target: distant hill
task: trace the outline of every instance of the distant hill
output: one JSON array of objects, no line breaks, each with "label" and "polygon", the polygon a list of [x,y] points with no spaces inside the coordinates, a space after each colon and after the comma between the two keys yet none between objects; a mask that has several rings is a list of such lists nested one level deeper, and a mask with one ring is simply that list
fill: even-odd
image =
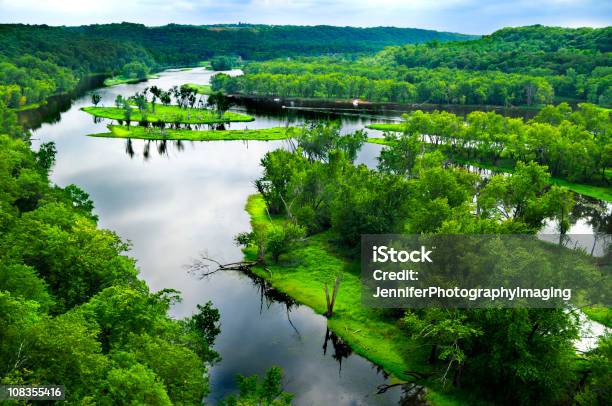
[{"label": "distant hill", "polygon": [[442,42],[475,38],[467,35],[418,29],[385,27],[365,28],[322,26],[276,26],[240,24],[200,26],[171,24],[159,27],[149,27],[139,24],[122,23],[71,27],[56,27],[44,25],[0,24],[0,102],[16,108],[42,101],[50,95],[71,90],[80,77],[92,73],[121,73],[124,66],[135,62],[145,66],[139,71],[176,66],[193,65],[216,56],[232,55],[249,60],[337,54],[354,54],[375,53],[387,46],[432,41]]},{"label": "distant hill", "polygon": [[410,28],[379,27],[367,28],[325,26],[279,26],[242,24],[197,26],[172,24],[159,27],[148,27],[141,24],[122,23],[71,27],[53,27],[44,25],[0,24],[0,54],[10,57],[45,52],[55,55],[61,65],[80,64],[77,60],[69,63],[61,61],[77,56],[80,52],[90,66],[105,66],[104,60],[96,61],[97,57],[113,57],[114,50],[121,49],[118,53],[136,54],[136,59],[143,59],[150,64],[152,60],[159,65],[174,65],[190,63],[208,59],[216,55],[236,55],[246,59],[258,60],[289,56],[315,55],[377,52],[386,46],[425,42],[435,40],[440,42],[475,39],[477,36]]},{"label": "distant hill", "polygon": [[90,36],[131,42],[144,46],[154,57],[160,63],[188,62],[194,58],[200,60],[209,58],[215,55],[232,54],[238,55],[245,59],[266,59],[278,57],[302,55],[320,55],[338,53],[355,53],[374,52],[382,49],[386,46],[425,42],[435,40],[442,42],[448,41],[473,39],[479,37],[460,34],[410,28],[381,27],[365,28],[326,26],[305,26],[251,25],[247,24],[198,26],[172,24],[159,27],[148,27],[139,24],[121,23],[122,24],[94,25],[65,28],[68,32],[77,32]]},{"label": "distant hill", "polygon": [[579,73],[589,73],[598,67],[612,66],[612,27],[598,28],[568,28],[535,25],[531,26],[504,28],[475,41],[446,43],[435,47],[423,45],[406,45],[385,51],[399,64],[410,67],[446,67],[475,70],[497,70],[508,72],[533,73],[537,70],[539,74],[565,74],[570,67]]}]

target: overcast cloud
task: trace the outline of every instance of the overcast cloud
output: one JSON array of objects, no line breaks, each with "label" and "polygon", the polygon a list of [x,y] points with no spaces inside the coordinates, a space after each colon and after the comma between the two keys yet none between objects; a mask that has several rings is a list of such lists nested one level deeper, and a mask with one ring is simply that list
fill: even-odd
[{"label": "overcast cloud", "polygon": [[100,0],[0,0],[0,22],[60,25],[74,25],[128,21],[152,25],[163,25],[168,23],[195,24],[230,23],[243,22],[254,23],[312,25],[320,24],[362,26],[386,26],[413,27],[476,34],[485,34],[506,26],[541,24],[573,27],[584,26],[602,27],[610,25],[612,18],[612,0],[496,0],[488,1],[466,0],[341,0],[334,1],[314,0]]}]

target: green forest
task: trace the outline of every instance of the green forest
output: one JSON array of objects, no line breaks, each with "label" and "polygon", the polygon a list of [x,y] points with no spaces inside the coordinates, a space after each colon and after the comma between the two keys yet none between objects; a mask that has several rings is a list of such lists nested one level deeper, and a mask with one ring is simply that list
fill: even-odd
[{"label": "green forest", "polygon": [[[532,239],[551,226],[561,242],[577,224],[604,239],[611,231],[612,169],[612,28],[562,28],[537,25],[502,29],[483,36],[407,28],[369,28],[241,24],[149,26],[125,23],[79,26],[0,24],[0,385],[65,385],[67,405],[163,405],[284,406],[317,402],[321,383],[288,379],[283,369],[270,360],[263,372],[251,375],[252,342],[264,335],[271,345],[256,349],[266,362],[282,349],[297,358],[304,345],[316,340],[315,368],[328,361],[339,378],[356,366],[341,362],[354,352],[372,374],[344,389],[370,385],[368,397],[401,385],[403,400],[435,406],[476,405],[606,405],[612,397],[612,318],[607,297],[612,288],[609,245],[601,256],[576,249],[589,265],[575,272],[596,279],[601,301],[592,304],[583,292],[558,308],[371,308],[361,302],[361,244],[363,235],[389,234],[448,235],[525,235]],[[135,237],[151,234],[168,241],[185,237],[184,245],[230,244],[243,259],[225,264],[208,252],[201,255],[205,264],[164,268],[174,279],[189,278],[189,287],[215,283],[211,276],[239,270],[239,275],[219,287],[245,296],[256,291],[256,298],[224,309],[259,306],[259,315],[281,303],[280,319],[292,336],[284,339],[274,320],[251,332],[247,313],[231,314],[200,292],[189,316],[176,317],[172,312],[186,297],[174,288],[151,289],[144,276],[146,264],[120,232],[106,229],[105,216],[132,204],[128,226],[153,218]],[[355,118],[280,114],[240,105],[240,98],[310,98],[315,100],[399,104],[395,117],[366,113]],[[25,113],[62,93],[79,102],[34,126]],[[524,252],[516,264],[502,248],[497,266],[512,277],[550,265]],[[604,329],[588,350],[576,349],[588,316]],[[107,78],[104,86],[73,95],[79,82],[94,74]],[[226,363],[239,370],[233,386],[210,372]],[[152,244],[140,250],[160,262],[176,253]],[[168,208],[183,198],[194,209],[187,221]],[[298,328],[300,321],[325,330],[323,347],[309,329],[303,338]],[[240,336],[240,344],[221,354],[225,328]],[[176,80],[207,77],[203,83],[185,82],[162,87],[154,73]],[[485,105],[531,111],[531,118],[516,118]],[[88,181],[93,193],[75,184],[54,183],[72,177]],[[206,239],[208,233],[220,241],[242,220],[246,228],[221,242]],[[444,110],[454,105],[475,107],[470,113],[456,114]],[[361,152],[375,150],[374,164],[361,163]],[[180,234],[188,222],[207,229]],[[109,196],[102,213],[94,196]],[[223,382],[216,387],[231,391],[216,396],[213,377]],[[236,197],[247,212],[231,212]],[[291,318],[300,305],[312,309]],[[239,67],[245,74],[222,73]],[[199,223],[220,218],[226,223]]]},{"label": "green forest", "polygon": [[0,100],[12,108],[19,108],[41,102],[51,95],[72,90],[79,79],[86,75],[100,73],[145,79],[148,71],[177,66],[195,66],[200,62],[216,57],[239,57],[250,60],[257,60],[298,55],[355,54],[380,50],[386,46],[422,42],[431,40],[446,41],[472,38],[474,36],[415,29],[387,28],[361,28],[324,26],[312,27],[250,25],[193,26],[172,24],[161,27],[147,27],[140,24],[123,23],[74,27],[35,26],[16,24],[0,24]]},{"label": "green forest", "polygon": [[511,106],[538,106],[560,100],[585,101],[606,106],[612,105],[612,57],[610,45],[612,41],[612,29],[573,29],[532,26],[504,29],[477,40],[441,43],[436,41],[419,44],[389,47],[375,55],[354,59],[338,57],[302,58],[292,61],[279,60],[251,63],[244,68],[246,75],[238,77],[216,76],[213,85],[216,90],[223,89],[230,93],[240,93],[248,95],[319,98],[360,99],[377,102]]}]

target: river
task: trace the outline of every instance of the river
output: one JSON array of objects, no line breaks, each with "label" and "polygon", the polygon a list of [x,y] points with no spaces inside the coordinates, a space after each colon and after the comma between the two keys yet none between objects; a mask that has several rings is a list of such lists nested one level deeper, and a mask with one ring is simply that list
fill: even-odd
[{"label": "river", "polygon": [[[31,127],[35,148],[40,142],[55,141],[57,149],[57,158],[51,179],[61,187],[74,183],[89,193],[95,204],[100,226],[116,231],[123,239],[132,242],[130,254],[136,259],[143,278],[154,291],[167,287],[181,291],[183,300],[172,308],[174,318],[192,315],[197,305],[211,300],[221,313],[221,332],[214,346],[223,359],[210,370],[211,395],[207,401],[212,403],[236,390],[235,374],[262,374],[272,365],[283,367],[285,390],[296,393],[295,405],[397,405],[402,397],[401,389],[396,387],[381,395],[376,394],[376,387],[389,379],[374,365],[355,353],[333,336],[324,354],[327,321],[307,307],[285,302],[247,275],[235,272],[220,272],[204,279],[188,272],[188,266],[202,253],[225,262],[239,261],[243,254],[232,242],[237,233],[249,230],[249,218],[244,209],[247,197],[254,192],[253,181],[261,175],[260,160],[266,152],[284,146],[285,141],[263,142],[226,141],[222,142],[155,142],[87,137],[87,134],[103,132],[109,121],[95,119],[79,109],[90,104],[90,93],[70,100],[60,99],[40,111],[23,113],[20,118]],[[146,83],[130,84],[98,89],[103,105],[113,105],[116,95],[128,96],[147,86],[156,85],[164,89],[186,83],[207,83],[213,72],[197,68],[184,71],[166,71]],[[247,112],[255,117],[255,122],[230,124],[232,129],[295,125],[307,119],[330,115],[328,111],[238,106],[232,110]],[[342,121],[344,131],[351,131],[381,120],[398,120],[397,111],[361,113],[348,111],[330,116]],[[368,144],[361,151],[358,162],[375,165],[380,146]],[[601,224],[594,225],[590,211],[577,220],[581,232],[591,227],[601,228]],[[603,219],[598,222],[609,225],[609,206],[590,200],[586,206],[603,207]]]}]

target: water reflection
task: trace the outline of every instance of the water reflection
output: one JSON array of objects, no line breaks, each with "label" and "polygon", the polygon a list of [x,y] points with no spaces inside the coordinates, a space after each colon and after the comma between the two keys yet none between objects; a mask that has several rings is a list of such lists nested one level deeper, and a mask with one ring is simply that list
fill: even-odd
[{"label": "water reflection", "polygon": [[327,353],[328,343],[331,342],[333,347],[333,351],[332,358],[338,362],[339,366],[339,375],[342,371],[342,360],[349,357],[352,353],[352,349],[339,337],[328,329],[326,329],[325,337],[323,347],[323,354],[326,355]]}]

